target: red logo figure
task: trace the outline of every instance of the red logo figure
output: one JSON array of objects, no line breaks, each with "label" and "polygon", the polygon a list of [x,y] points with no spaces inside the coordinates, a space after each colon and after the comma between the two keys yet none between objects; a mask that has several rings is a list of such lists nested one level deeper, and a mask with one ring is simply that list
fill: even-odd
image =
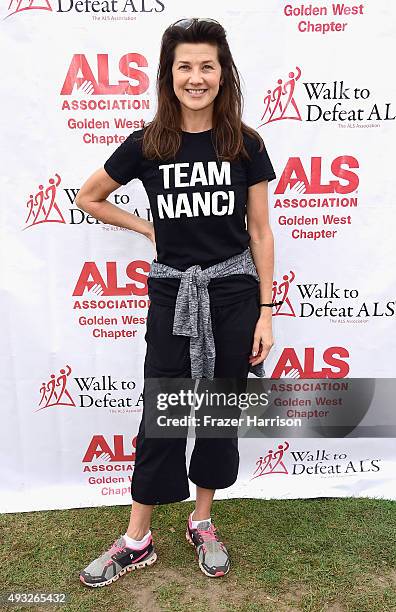
[{"label": "red logo figure", "polygon": [[278,444],[278,449],[274,454],[272,449],[269,450],[267,455],[263,457],[260,456],[258,461],[256,463],[257,467],[255,471],[251,480],[260,476],[271,474],[288,474],[288,471],[282,460],[284,453],[289,448],[289,444],[286,440],[284,444]]},{"label": "red logo figure", "polygon": [[56,179],[50,178],[48,182],[49,184],[45,189],[41,183],[38,187],[36,195],[30,194],[26,205],[29,210],[28,216],[25,223],[27,223],[31,220],[30,224],[23,228],[24,229],[38,224],[47,222],[66,223],[64,218],[55,200],[56,194],[56,190],[62,180],[59,175],[55,174]]},{"label": "red logo figure", "polygon": [[[289,80],[283,84],[282,78],[277,80],[277,85],[272,92],[268,88],[267,94],[264,98],[264,111],[261,118],[262,122],[265,117],[267,118],[257,127],[259,128],[266,124],[276,120],[287,119],[302,121],[301,116],[294,98],[294,92],[296,84],[301,75],[300,67],[296,67],[297,72],[296,76],[293,71],[288,74]],[[289,106],[291,107],[289,111]]]},{"label": "red logo figure", "polygon": [[51,374],[50,379],[47,383],[43,382],[40,391],[42,395],[39,404],[40,407],[35,411],[38,411],[51,406],[77,406],[66,388],[67,379],[71,372],[71,368],[67,364],[66,369],[60,369],[60,375],[55,379],[55,374]]},{"label": "red logo figure", "polygon": [[[8,11],[12,11],[3,19],[6,19],[12,15],[28,10],[43,10],[52,11],[52,8],[48,0],[10,0],[10,3],[8,7]],[[16,10],[12,10],[13,7]]]},{"label": "red logo figure", "polygon": [[[273,282],[272,293],[272,302],[274,303],[280,300],[282,303],[278,305],[273,313],[273,316],[278,315],[296,317],[295,313],[289,298],[287,296],[290,286],[290,284],[295,280],[295,275],[293,271],[290,271],[290,277],[286,273],[282,278],[283,282],[278,285],[278,283],[275,279]],[[286,310],[286,312],[281,312],[281,310]]]}]

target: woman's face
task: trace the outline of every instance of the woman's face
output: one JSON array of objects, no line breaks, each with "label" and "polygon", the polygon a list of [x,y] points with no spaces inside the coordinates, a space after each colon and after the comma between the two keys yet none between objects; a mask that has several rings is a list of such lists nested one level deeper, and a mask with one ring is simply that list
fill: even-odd
[{"label": "woman's face", "polygon": [[182,106],[192,110],[201,110],[213,104],[214,100],[218,93],[221,82],[221,66],[218,60],[217,51],[217,46],[206,43],[179,43],[175,49],[175,55],[172,70],[174,91]]}]

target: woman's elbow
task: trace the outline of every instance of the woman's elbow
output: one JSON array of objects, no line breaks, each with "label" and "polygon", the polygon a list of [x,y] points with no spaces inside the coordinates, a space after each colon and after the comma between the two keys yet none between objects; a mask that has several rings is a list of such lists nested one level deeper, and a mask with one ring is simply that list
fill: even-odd
[{"label": "woman's elbow", "polygon": [[88,198],[84,191],[80,189],[76,196],[74,201],[76,206],[80,209],[89,214],[92,210],[93,208],[92,204],[93,205],[92,201]]},{"label": "woman's elbow", "polygon": [[264,226],[255,228],[248,228],[248,232],[250,236],[250,240],[252,244],[260,244],[274,239],[272,230],[269,224]]}]

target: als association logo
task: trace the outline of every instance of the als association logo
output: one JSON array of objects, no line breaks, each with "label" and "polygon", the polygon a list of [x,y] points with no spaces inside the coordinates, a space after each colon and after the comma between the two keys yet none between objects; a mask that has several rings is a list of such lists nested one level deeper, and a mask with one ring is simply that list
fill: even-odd
[{"label": "als association logo", "polygon": [[[151,110],[151,98],[147,93],[150,83],[149,77],[146,71],[149,67],[148,61],[143,53],[131,52],[118,57],[110,56],[106,53],[96,54],[96,59],[89,60],[85,54],[74,54],[67,69],[64,81],[60,93],[62,97],[61,112],[68,114],[77,111],[92,112],[91,116],[77,121],[72,114],[67,121],[67,128],[79,134],[84,144],[104,144],[108,146],[122,143],[126,137],[119,131],[144,128],[145,122],[143,117],[138,118],[137,113]],[[117,111],[126,112],[126,116],[113,116],[111,120],[107,119],[109,111]],[[106,119],[100,120],[97,115],[102,112],[106,112]],[[136,117],[132,120],[128,117],[132,114]],[[111,81],[110,73],[118,76],[113,76]],[[103,134],[103,130],[110,132]]]},{"label": "als association logo", "polygon": [[[118,70],[123,76],[128,78],[128,80],[122,79],[115,83],[110,83],[109,68],[109,54],[97,54],[96,59],[96,66],[91,66],[85,54],[76,54],[72,57],[60,94],[63,96],[71,96],[75,89],[79,89],[83,84],[87,95],[140,95],[146,92],[149,86],[149,77],[141,68],[148,68],[148,63],[146,57],[140,53],[135,52],[123,55],[118,61]],[[88,83],[92,87],[85,87]]]},{"label": "als association logo", "polygon": [[71,366],[67,365],[65,368],[61,368],[58,375],[52,372],[48,381],[43,381],[40,388],[40,392],[41,396],[39,405],[35,412],[51,407],[62,406],[68,406],[77,407],[67,387],[69,377],[72,371]]},{"label": "als association logo", "polygon": [[[304,165],[300,157],[292,157],[287,161],[275,191],[275,195],[284,194],[287,189],[294,190],[296,194],[305,194],[309,196],[316,194],[326,195],[330,198],[330,203],[335,203],[331,198],[334,194],[348,195],[356,191],[359,185],[359,178],[355,170],[359,168],[359,163],[356,157],[342,154],[328,162],[323,157],[311,157],[309,164]],[[298,207],[291,201],[288,207],[293,208]],[[328,178],[323,177],[328,174]]]},{"label": "als association logo", "polygon": [[383,299],[375,301],[362,298],[358,289],[354,288],[337,287],[335,283],[331,281],[303,283],[294,283],[299,295],[299,301],[295,296],[292,302],[289,289],[296,278],[295,272],[291,270],[283,276],[280,283],[274,278],[272,292],[272,302],[281,302],[274,311],[273,316],[283,316],[305,318],[325,318],[331,323],[345,323],[349,324],[364,323],[371,319],[386,317],[392,317],[396,315],[396,301]]},{"label": "als association logo", "polygon": [[256,463],[257,467],[251,479],[252,480],[261,476],[272,474],[288,474],[287,468],[283,462],[283,456],[290,446],[286,440],[283,444],[279,444],[277,449],[274,453],[273,449],[269,449],[266,455],[260,457]]},{"label": "als association logo", "polygon": [[290,449],[290,444],[286,441],[279,444],[277,450],[269,449],[267,453],[259,457],[255,464],[257,466],[255,470],[252,474],[251,481],[261,477],[272,475],[277,475],[298,476],[303,475],[310,476],[315,475],[323,477],[334,477],[334,475],[354,475],[378,473],[381,469],[380,462],[383,460],[379,458],[359,458],[349,459],[347,452],[336,452],[324,449],[314,449],[294,451]]},{"label": "als association logo", "polygon": [[[150,270],[150,263],[145,260],[134,260],[127,264],[124,275],[125,279],[122,283],[120,279],[122,273],[120,269],[119,264],[115,261],[111,261],[105,263],[105,273],[101,272],[97,263],[93,261],[84,262],[73,292],[73,297],[79,297],[83,296],[85,292],[93,291],[96,295],[100,295],[105,297],[116,296],[147,296],[147,276]],[[79,301],[76,301],[75,308],[79,308],[81,305]]]},{"label": "als association logo", "polygon": [[40,389],[40,400],[37,408],[34,412],[40,411],[46,408],[67,407],[86,409],[92,408],[96,410],[100,408],[105,409],[112,414],[138,413],[142,411],[143,395],[134,379],[114,379],[112,375],[106,374],[99,376],[85,376],[71,377],[72,369],[68,364],[59,370],[59,374],[52,373],[47,381],[42,382]]},{"label": "als association logo", "polygon": [[292,347],[285,347],[282,352],[275,366],[270,378],[281,378],[285,377],[292,378],[343,378],[347,376],[349,372],[349,365],[346,360],[349,356],[349,352],[346,348],[339,346],[332,346],[323,350],[323,354],[318,357],[319,351],[316,347],[307,347],[303,349],[303,355],[299,356],[297,351]]},{"label": "als association logo", "polygon": [[4,19],[11,17],[26,11],[48,11],[60,14],[74,12],[78,13],[93,14],[94,20],[111,20],[114,14],[120,13],[124,15],[118,18],[131,20],[136,13],[157,13],[165,11],[165,4],[160,0],[103,0],[100,2],[97,0],[50,0],[10,0],[8,8],[8,12]]},{"label": "als association logo", "polygon": [[[101,434],[96,434],[91,439],[82,459],[83,469],[84,474],[93,474],[87,478],[87,483],[95,488],[99,488],[99,494],[103,496],[126,495],[130,495],[132,477],[130,473],[134,470],[134,465],[136,457],[136,449],[137,435],[127,440],[124,435],[118,434],[114,435],[111,441]],[[121,476],[120,472],[127,473]],[[118,473],[118,475],[110,474],[111,473]]]},{"label": "als association logo", "polygon": [[[143,260],[135,260],[128,263],[124,271],[116,261],[104,263],[106,269],[95,262],[85,262],[83,266],[73,292],[74,301],[73,310],[79,314],[78,324],[89,330],[94,338],[116,340],[123,338],[137,338],[138,334],[144,332],[147,320],[147,309],[149,305],[147,282],[147,276],[150,269],[150,262]],[[137,309],[137,314],[131,313],[131,309]],[[139,316],[143,309],[145,315]],[[89,316],[81,314],[86,312]],[[120,280],[124,275],[124,281]]]},{"label": "als association logo", "polygon": [[[396,120],[391,107],[391,102],[369,100],[372,92],[367,88],[346,86],[343,80],[337,80],[329,83],[325,81],[307,81],[301,82],[302,69],[298,66],[290,71],[286,79],[278,78],[276,85],[268,89],[263,99],[263,108],[261,118],[261,123],[256,127],[258,129],[271,122],[283,120],[289,120],[313,122],[323,121],[336,123],[344,127],[357,127],[365,121],[374,121],[379,122]],[[297,92],[304,101],[305,92],[305,102],[297,103]],[[380,127],[380,123],[374,123],[371,127]]]},{"label": "als association logo", "polygon": [[[133,437],[131,441],[131,452],[127,451],[123,435],[114,435],[111,443],[107,441],[104,435],[94,435],[91,439],[82,460],[83,463],[91,463],[96,460],[100,460],[106,462],[127,462],[135,460],[136,452],[136,436]],[[89,466],[85,466],[83,471],[91,471]],[[106,467],[104,470],[91,470],[94,471],[105,471]]]},{"label": "als association logo", "polygon": [[276,223],[293,239],[333,239],[341,235],[341,231],[352,226],[354,212],[359,206],[358,190],[359,184],[359,176],[357,171],[360,167],[358,159],[354,156],[344,154],[328,160],[320,156],[311,157],[306,163],[299,157],[289,157],[274,191],[274,210],[277,214]]},{"label": "als association logo", "polygon": [[56,172],[54,177],[49,178],[46,186],[39,184],[36,193],[30,194],[26,203],[28,210],[28,214],[25,223],[24,230],[35,225],[43,223],[61,223],[65,224],[66,222],[56,200],[57,194],[57,189],[61,182],[61,177]]},{"label": "als association logo", "polygon": [[[77,226],[84,224],[100,226],[103,231],[128,231],[124,228],[121,228],[104,223],[76,206],[75,201],[79,188],[66,187],[60,188],[62,180],[59,173],[55,172],[47,181],[37,181],[36,188],[26,196],[24,206],[27,210],[23,230],[37,225],[48,223],[59,223]],[[146,206],[143,213],[142,207],[138,207],[134,201],[134,196],[128,193],[115,193],[111,195],[116,206],[128,208],[128,211],[151,222],[152,218],[150,207]]]},{"label": "als association logo", "polygon": [[264,106],[261,118],[262,123],[256,128],[258,129],[271,122],[286,119],[303,121],[294,96],[297,81],[301,78],[301,69],[296,66],[296,72],[291,71],[288,75],[288,79],[284,82],[281,78],[278,79],[277,84],[272,90],[268,89],[263,101]]},{"label": "als association logo", "polygon": [[8,14],[3,18],[6,19],[18,13],[30,10],[45,11],[52,11],[51,3],[47,0],[10,0],[8,8]]},{"label": "als association logo", "polygon": [[273,280],[272,295],[272,303],[280,302],[275,309],[272,316],[289,316],[294,317],[296,316],[290,299],[288,295],[291,283],[295,280],[295,273],[290,270],[290,272],[283,275],[282,280],[279,284],[276,279]]}]

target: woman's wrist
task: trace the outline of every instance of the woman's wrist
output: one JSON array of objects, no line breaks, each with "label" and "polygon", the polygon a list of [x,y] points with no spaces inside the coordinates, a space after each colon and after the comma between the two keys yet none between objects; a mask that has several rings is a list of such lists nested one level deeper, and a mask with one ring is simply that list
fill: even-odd
[{"label": "woman's wrist", "polygon": [[266,320],[271,321],[272,319],[272,307],[268,307],[262,306],[260,308],[260,314],[259,318],[262,320]]},{"label": "woman's wrist", "polygon": [[152,223],[148,221],[144,220],[141,221],[144,221],[144,226],[142,231],[141,229],[141,232],[143,235],[151,240],[153,240],[154,236],[154,228]]}]

